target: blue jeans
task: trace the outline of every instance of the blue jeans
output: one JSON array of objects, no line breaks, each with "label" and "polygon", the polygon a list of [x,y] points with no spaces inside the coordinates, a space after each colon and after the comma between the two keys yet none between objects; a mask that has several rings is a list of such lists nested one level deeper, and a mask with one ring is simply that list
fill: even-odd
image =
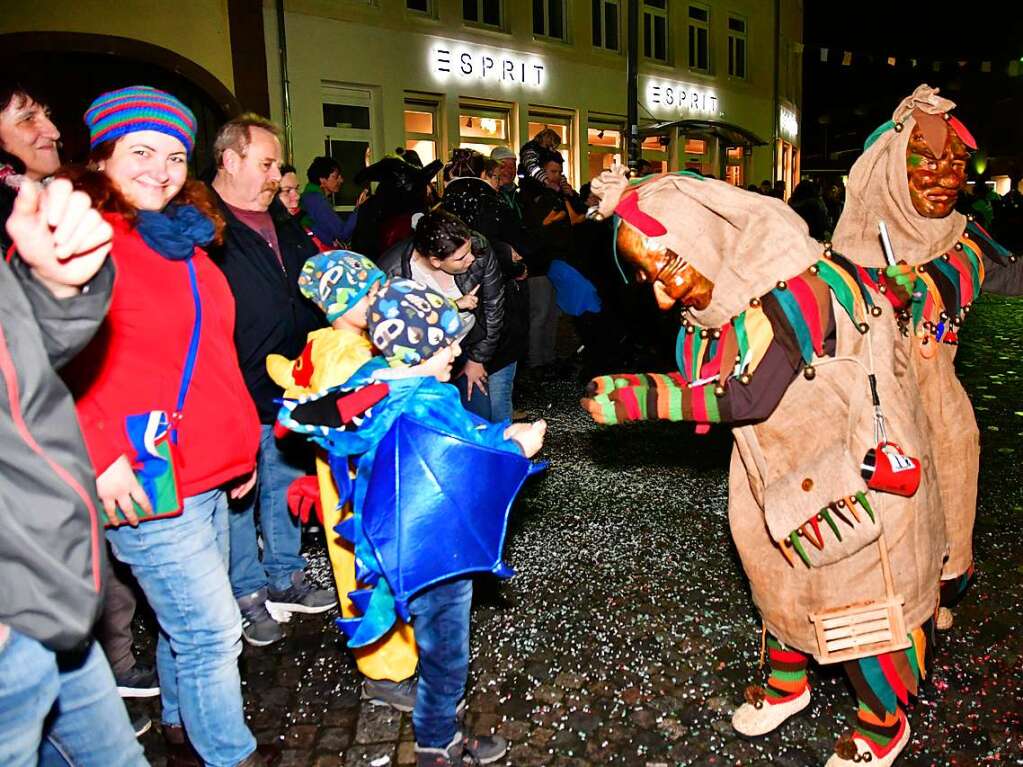
[{"label": "blue jeans", "polygon": [[208,765],[233,767],[256,749],[256,741],[245,723],[238,660],[241,649],[241,616],[227,576],[228,544],[228,509],[226,492],[214,489],[185,499],[184,510],[179,517],[143,522],[136,528],[125,526],[106,532],[116,557],[130,567],[156,615],[160,626],[156,655],[162,698],[162,721],[169,725],[183,725],[194,747]]},{"label": "blue jeans", "polygon": [[[308,445],[303,441],[289,439],[284,450],[280,448],[273,434],[273,425],[262,425],[258,461],[258,489],[249,495],[242,507],[233,508],[230,517],[230,580],[235,597],[240,598],[268,587],[278,592],[290,588],[292,573],[304,571],[306,560],[300,555],[301,529],[298,519],[291,514],[287,505],[286,493],[292,481],[308,473],[302,462],[308,456],[302,452]],[[257,541],[256,513],[257,508],[263,544],[263,555],[261,563]]]},{"label": "blue jeans", "polygon": [[513,407],[512,397],[514,380],[517,368],[517,362],[513,362],[488,376],[488,384],[490,403],[490,422],[497,423],[512,419]]},{"label": "blue jeans", "polygon": [[105,657],[94,641],[83,652],[58,654],[31,638],[11,629],[6,641],[0,645],[0,763],[6,767],[23,767],[69,765],[76,767],[95,767],[148,765],[141,747],[137,742]]},{"label": "blue jeans", "polygon": [[469,646],[470,610],[474,583],[469,577],[438,584],[426,590],[409,602],[409,608],[414,620],[415,637],[419,652],[419,678],[417,696],[413,712],[413,722],[416,740],[421,747],[442,748],[449,744],[458,730],[456,711],[460,699],[464,696],[469,666]]}]

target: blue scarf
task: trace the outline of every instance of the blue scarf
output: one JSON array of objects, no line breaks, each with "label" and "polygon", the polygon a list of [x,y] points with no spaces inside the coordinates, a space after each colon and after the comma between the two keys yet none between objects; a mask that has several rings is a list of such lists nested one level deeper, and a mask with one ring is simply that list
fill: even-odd
[{"label": "blue scarf", "polygon": [[136,228],[146,244],[162,256],[170,260],[186,260],[192,256],[196,246],[204,246],[211,242],[215,234],[215,227],[212,221],[192,205],[169,205],[163,212],[147,211],[138,211]]}]

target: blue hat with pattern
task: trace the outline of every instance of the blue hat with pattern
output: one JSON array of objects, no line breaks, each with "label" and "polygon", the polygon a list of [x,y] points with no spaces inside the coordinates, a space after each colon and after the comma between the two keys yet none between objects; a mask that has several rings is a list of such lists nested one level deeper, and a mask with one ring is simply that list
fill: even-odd
[{"label": "blue hat with pattern", "polygon": [[374,284],[383,282],[386,278],[383,272],[366,256],[347,250],[332,250],[310,257],[304,264],[298,280],[301,293],[322,309],[331,323],[342,316],[359,302],[370,290]]},{"label": "blue hat with pattern", "polygon": [[463,325],[457,308],[452,300],[416,281],[398,278],[388,283],[383,291],[375,297],[367,313],[369,335],[374,345],[387,359],[392,366],[410,366],[420,364],[438,351],[459,340]]}]

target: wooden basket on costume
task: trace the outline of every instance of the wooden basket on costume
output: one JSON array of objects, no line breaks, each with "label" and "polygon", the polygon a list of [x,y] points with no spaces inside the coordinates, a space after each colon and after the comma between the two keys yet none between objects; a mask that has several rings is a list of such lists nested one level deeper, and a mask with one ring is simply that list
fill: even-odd
[{"label": "wooden basket on costume", "polygon": [[822,664],[836,663],[908,649],[912,644],[907,632],[903,610],[904,598],[894,593],[894,585],[885,537],[883,532],[877,540],[885,586],[885,600],[864,602],[810,614],[809,619],[814,623],[818,645],[817,661]]}]

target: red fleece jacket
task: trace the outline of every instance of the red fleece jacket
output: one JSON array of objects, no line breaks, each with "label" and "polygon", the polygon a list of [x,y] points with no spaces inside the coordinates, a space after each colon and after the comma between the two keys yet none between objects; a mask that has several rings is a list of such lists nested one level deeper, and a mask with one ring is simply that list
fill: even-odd
[{"label": "red fleece jacket", "polygon": [[[174,412],[196,312],[186,262],[166,259],[150,248],[120,217],[107,216],[115,230],[111,256],[117,268],[110,311],[96,336],[65,372],[75,396],[78,415],[86,444],[98,475],[122,454],[133,455],[124,427],[126,416],[156,410]],[[241,375],[233,339],[235,311],[233,296],[222,273],[198,247],[193,258],[202,305],[201,335],[194,371],[178,428],[179,480],[185,498],[209,490],[252,472],[261,431],[256,411]]]}]

